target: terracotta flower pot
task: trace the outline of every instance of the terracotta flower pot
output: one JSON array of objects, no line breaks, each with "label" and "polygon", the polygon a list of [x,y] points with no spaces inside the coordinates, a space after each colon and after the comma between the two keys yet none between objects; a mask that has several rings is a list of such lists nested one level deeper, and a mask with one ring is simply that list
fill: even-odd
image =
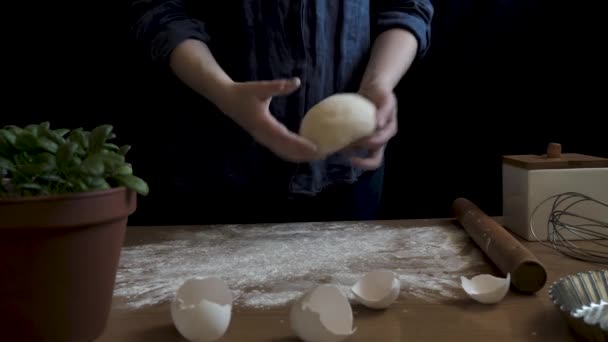
[{"label": "terracotta flower pot", "polygon": [[108,190],[53,196],[0,200],[0,293],[2,297],[0,320],[3,328],[0,332],[0,340],[13,341],[91,341],[98,337],[105,328],[112,300],[116,274],[128,218],[136,209],[136,193],[122,187]]}]

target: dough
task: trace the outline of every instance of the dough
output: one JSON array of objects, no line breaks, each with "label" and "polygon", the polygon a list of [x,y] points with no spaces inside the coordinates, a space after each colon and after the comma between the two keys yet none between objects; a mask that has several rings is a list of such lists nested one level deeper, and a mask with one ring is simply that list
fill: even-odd
[{"label": "dough", "polygon": [[340,93],[328,97],[315,105],[306,113],[301,124],[300,131],[300,135],[308,139],[315,144],[319,150],[319,158],[324,158],[329,155],[339,151],[350,145],[352,143],[372,134],[375,130],[376,126],[376,107],[371,101],[364,97],[355,93]]}]

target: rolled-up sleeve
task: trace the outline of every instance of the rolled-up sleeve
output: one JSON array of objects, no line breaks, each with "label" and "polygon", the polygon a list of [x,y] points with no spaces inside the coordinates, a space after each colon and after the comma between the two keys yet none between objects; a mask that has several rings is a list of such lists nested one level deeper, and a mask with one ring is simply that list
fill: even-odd
[{"label": "rolled-up sleeve", "polygon": [[186,0],[129,0],[130,18],[130,35],[142,49],[149,60],[155,63],[167,63],[172,50],[183,41],[189,39],[197,39],[207,43],[209,42],[210,38],[205,28],[204,22],[191,16],[188,8]]},{"label": "rolled-up sleeve", "polygon": [[416,38],[418,42],[418,57],[425,55],[430,45],[431,35],[431,23],[434,12],[434,8],[430,0],[372,0],[371,4],[372,20],[372,26],[375,36],[387,30],[395,28],[401,28],[410,31]]}]

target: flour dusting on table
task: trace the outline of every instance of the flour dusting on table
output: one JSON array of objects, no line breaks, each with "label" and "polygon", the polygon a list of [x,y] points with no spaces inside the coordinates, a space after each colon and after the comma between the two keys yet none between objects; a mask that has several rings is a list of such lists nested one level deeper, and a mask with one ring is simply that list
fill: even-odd
[{"label": "flour dusting on table", "polygon": [[335,283],[352,300],[349,288],[368,271],[380,268],[389,269],[399,274],[402,285],[401,297],[412,296],[431,301],[448,297],[457,297],[460,291],[459,279],[461,275],[470,276],[485,263],[480,251],[476,248],[463,230],[453,226],[437,226],[404,228],[368,223],[343,223],[337,224],[304,223],[267,226],[215,226],[196,229],[177,229],[167,232],[167,239],[159,243],[127,246],[123,249],[115,290],[115,296],[125,297],[127,306],[134,308],[170,301],[178,287],[189,277],[214,275],[223,278],[234,293],[236,306],[261,308],[285,305],[313,286],[323,283]]}]

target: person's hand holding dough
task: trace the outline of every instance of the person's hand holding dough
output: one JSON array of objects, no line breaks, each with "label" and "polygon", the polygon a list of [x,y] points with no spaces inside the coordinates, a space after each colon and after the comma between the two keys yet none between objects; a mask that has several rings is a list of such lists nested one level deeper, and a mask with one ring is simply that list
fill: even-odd
[{"label": "person's hand holding dough", "polygon": [[370,151],[367,158],[353,157],[352,160],[353,164],[363,169],[375,169],[381,166],[384,158],[384,153],[387,143],[398,133],[398,125],[397,118],[398,106],[397,99],[393,91],[387,88],[373,86],[361,88],[358,93],[371,100],[377,108],[376,117],[376,126],[375,131],[372,135],[368,136],[353,144],[354,147]]}]

